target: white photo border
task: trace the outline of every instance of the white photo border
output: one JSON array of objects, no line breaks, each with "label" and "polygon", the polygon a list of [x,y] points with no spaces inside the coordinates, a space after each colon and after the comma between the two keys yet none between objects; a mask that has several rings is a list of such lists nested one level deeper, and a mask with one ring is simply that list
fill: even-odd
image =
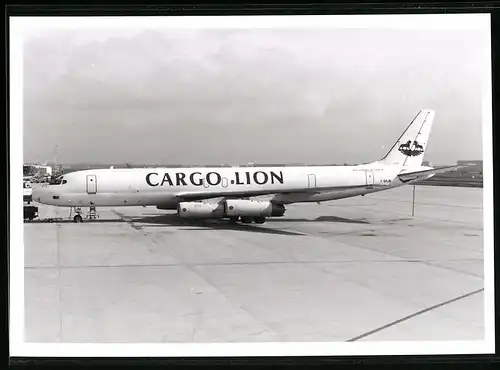
[{"label": "white photo border", "polygon": [[121,28],[131,30],[170,28],[174,29],[241,28],[313,28],[436,29],[474,29],[483,31],[487,40],[491,39],[490,14],[463,14],[346,15],[282,16],[144,16],[128,17],[115,16],[83,17],[10,17],[10,123],[10,247],[9,263],[10,267],[9,295],[10,301],[10,355],[27,357],[156,357],[273,356],[349,356],[372,355],[486,354],[495,352],[494,291],[493,190],[492,123],[492,83],[491,46],[487,48],[483,56],[484,66],[482,106],[483,132],[484,204],[484,253],[485,341],[401,342],[373,342],[327,343],[323,342],[291,343],[241,343],[107,344],[31,343],[24,342],[24,237],[22,217],[21,190],[23,155],[23,45],[25,37],[48,29]]}]

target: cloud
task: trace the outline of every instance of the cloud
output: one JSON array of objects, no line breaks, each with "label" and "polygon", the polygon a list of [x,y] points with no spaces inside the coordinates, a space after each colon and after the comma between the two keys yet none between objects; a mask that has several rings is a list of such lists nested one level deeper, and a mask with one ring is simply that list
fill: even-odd
[{"label": "cloud", "polygon": [[[322,163],[364,161],[383,155],[382,145],[391,146],[418,109],[431,107],[438,110],[428,153],[445,162],[464,157],[481,157],[481,95],[481,43],[477,35],[461,31],[315,30],[212,30],[145,31],[125,36],[93,31],[92,36],[83,31],[61,31],[27,41],[25,45],[24,68],[25,152],[27,158],[36,159],[59,142],[60,161],[81,161],[120,162],[126,157],[129,162],[156,162],[170,160],[179,163],[273,162],[311,162]],[[467,143],[467,149],[448,145],[449,137],[459,143]]]}]

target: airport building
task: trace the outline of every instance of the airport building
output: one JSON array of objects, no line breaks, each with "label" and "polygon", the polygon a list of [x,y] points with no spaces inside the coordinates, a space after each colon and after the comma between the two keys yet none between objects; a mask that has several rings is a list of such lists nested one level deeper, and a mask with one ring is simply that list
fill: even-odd
[{"label": "airport building", "polygon": [[41,179],[49,179],[53,174],[53,170],[51,166],[44,165],[24,164],[23,167],[23,177],[26,179],[32,179],[36,178]]},{"label": "airport building", "polygon": [[[426,185],[451,186],[474,187],[483,187],[483,177],[482,173],[483,169],[483,160],[459,160],[455,163],[458,165],[467,165],[468,167],[463,168],[450,172],[438,174],[429,179],[423,180],[417,184]],[[433,166],[430,161],[424,161],[423,165]]]},{"label": "airport building", "polygon": [[26,164],[28,165],[23,165],[23,175],[26,176],[35,175],[37,174],[43,176],[51,176],[52,174],[52,168],[51,166],[41,165],[36,165]]},{"label": "airport building", "polygon": [[470,166],[466,168],[461,170],[461,172],[465,173],[474,174],[482,174],[483,170],[483,161],[481,160],[458,160],[456,165],[465,165]]}]

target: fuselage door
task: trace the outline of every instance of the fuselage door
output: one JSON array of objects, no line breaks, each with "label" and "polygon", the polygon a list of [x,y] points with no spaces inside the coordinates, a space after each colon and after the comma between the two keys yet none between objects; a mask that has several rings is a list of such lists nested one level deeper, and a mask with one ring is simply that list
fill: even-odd
[{"label": "fuselage door", "polygon": [[375,185],[374,184],[374,175],[372,171],[367,171],[365,172],[366,178],[366,185],[371,186]]},{"label": "fuselage door", "polygon": [[315,188],[316,186],[316,179],[315,174],[309,174],[308,177],[308,187],[311,188]]},{"label": "fuselage door", "polygon": [[96,175],[87,175],[87,184],[86,182],[87,192],[89,194],[96,194],[97,190],[97,182]]}]

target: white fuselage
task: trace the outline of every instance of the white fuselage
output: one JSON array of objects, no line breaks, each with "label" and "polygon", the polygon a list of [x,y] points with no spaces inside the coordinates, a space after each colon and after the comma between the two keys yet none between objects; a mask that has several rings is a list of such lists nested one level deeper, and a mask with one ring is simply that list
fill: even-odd
[{"label": "white fuselage", "polygon": [[428,169],[430,167],[407,168],[380,164],[376,162],[368,165],[348,166],[265,167],[165,168],[98,169],[73,172],[63,176],[60,184],[42,186],[34,191],[33,199],[41,203],[59,206],[73,207],[92,206],[157,206],[166,209],[176,209],[178,203],[183,200],[183,194],[200,194],[200,198],[223,197],[225,193],[238,198],[257,196],[265,193],[274,202],[285,204],[300,202],[315,202],[332,200],[366,194],[402,185],[397,176],[400,172]]}]

